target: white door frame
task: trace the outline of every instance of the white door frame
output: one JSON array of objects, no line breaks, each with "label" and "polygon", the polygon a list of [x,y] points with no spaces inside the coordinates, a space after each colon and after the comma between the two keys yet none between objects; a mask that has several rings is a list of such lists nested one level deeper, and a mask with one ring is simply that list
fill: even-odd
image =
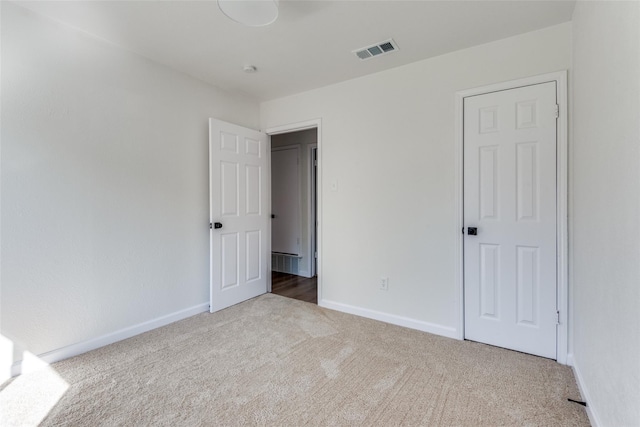
[{"label": "white door frame", "polygon": [[315,243],[317,238],[316,233],[316,226],[315,222],[317,217],[317,206],[316,202],[317,192],[317,174],[314,178],[314,172],[315,168],[313,154],[314,150],[316,150],[316,162],[317,160],[317,143],[307,144],[307,151],[306,155],[308,160],[307,180],[308,186],[308,212],[309,218],[308,222],[309,250],[310,258],[309,273],[312,278],[316,275],[316,259],[315,257],[316,247]]},{"label": "white door frame", "polygon": [[559,313],[559,324],[557,330],[557,361],[562,364],[567,364],[568,348],[568,312],[569,308],[568,297],[568,215],[567,205],[568,201],[567,182],[568,155],[567,132],[568,127],[567,114],[567,71],[561,71],[504,82],[457,92],[455,96],[455,160],[456,224],[455,232],[456,252],[456,266],[455,277],[459,327],[458,332],[458,339],[464,340],[464,279],[463,270],[464,266],[462,229],[464,225],[463,214],[463,175],[464,171],[463,164],[463,118],[464,98],[471,96],[549,82],[556,82],[557,93],[557,103],[559,107],[559,116],[557,122],[557,161],[556,165],[557,179],[556,186],[557,208],[557,233],[556,237],[557,247],[557,309]]},{"label": "white door frame", "polygon": [[[270,136],[316,128],[317,132],[317,179],[316,183],[317,201],[316,205],[317,215],[317,233],[316,233],[318,257],[316,261],[317,287],[317,300],[319,305],[322,300],[322,211],[322,166],[322,145],[321,118],[306,121],[288,124],[267,128],[264,132]],[[269,271],[268,292],[271,292],[271,260],[269,257]],[[271,156],[271,145],[268,148],[268,155]],[[269,203],[271,203],[271,198],[269,195]],[[269,168],[271,163],[269,156]],[[271,172],[269,169],[269,177]]]}]

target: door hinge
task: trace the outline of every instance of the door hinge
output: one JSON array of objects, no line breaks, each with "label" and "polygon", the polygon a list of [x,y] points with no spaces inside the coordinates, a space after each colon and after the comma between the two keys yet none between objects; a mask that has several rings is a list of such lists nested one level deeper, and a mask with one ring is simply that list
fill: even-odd
[{"label": "door hinge", "polygon": [[318,252],[316,252],[318,251],[314,252],[314,258],[318,258]]},{"label": "door hinge", "polygon": [[317,167],[318,165],[317,160],[314,160],[314,166]]},{"label": "door hinge", "polygon": [[555,118],[559,118],[559,105],[557,104],[556,103],[554,111],[555,115]]},{"label": "door hinge", "polygon": [[560,325],[561,324],[560,319],[560,312],[558,311],[556,311],[557,317],[556,322],[557,320],[557,325]]},{"label": "door hinge", "polygon": [[213,229],[213,225],[211,222],[209,225],[210,227],[208,228]]}]

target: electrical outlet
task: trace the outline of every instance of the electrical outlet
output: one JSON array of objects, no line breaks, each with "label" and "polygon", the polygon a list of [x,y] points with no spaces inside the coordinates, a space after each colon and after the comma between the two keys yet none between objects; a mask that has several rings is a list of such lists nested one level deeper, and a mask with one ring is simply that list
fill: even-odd
[{"label": "electrical outlet", "polygon": [[380,284],[379,289],[384,291],[388,291],[388,278],[384,277],[380,279]]}]

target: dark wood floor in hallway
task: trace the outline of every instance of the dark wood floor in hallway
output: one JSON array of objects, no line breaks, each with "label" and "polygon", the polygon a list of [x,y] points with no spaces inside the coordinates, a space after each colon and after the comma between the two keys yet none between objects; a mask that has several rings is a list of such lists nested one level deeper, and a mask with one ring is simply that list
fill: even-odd
[{"label": "dark wood floor in hallway", "polygon": [[272,272],[272,293],[282,296],[317,304],[317,276],[310,278],[279,272]]}]

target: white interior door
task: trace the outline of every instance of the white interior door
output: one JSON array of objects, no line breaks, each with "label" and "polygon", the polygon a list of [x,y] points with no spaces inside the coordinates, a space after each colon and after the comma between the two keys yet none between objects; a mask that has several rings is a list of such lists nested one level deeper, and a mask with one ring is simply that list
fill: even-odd
[{"label": "white interior door", "polygon": [[210,285],[210,312],[217,311],[267,292],[270,242],[269,214],[268,210],[269,192],[267,147],[268,143],[267,135],[256,131],[214,119],[209,119],[210,135],[209,147],[210,159],[210,221],[212,225],[210,232],[210,254],[211,258]]},{"label": "white interior door", "polygon": [[554,359],[556,355],[557,300],[556,272],[556,90],[555,81],[464,98],[464,268],[465,338]]},{"label": "white interior door", "polygon": [[299,160],[300,152],[299,146],[272,149],[271,157],[271,189],[271,211],[273,218],[271,222],[272,238],[272,252],[296,255],[300,254],[301,213]]}]

